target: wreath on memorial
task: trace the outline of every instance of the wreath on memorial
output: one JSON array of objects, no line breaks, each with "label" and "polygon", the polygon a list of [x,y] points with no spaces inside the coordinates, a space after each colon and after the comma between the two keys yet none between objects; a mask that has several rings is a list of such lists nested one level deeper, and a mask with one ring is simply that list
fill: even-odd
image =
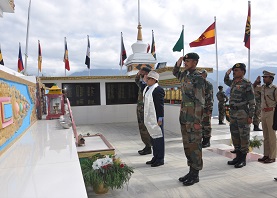
[{"label": "wreath on memorial", "polygon": [[120,158],[117,158],[113,155],[105,155],[97,154],[89,158],[84,159],[80,162],[84,180],[85,184],[93,186],[93,190],[94,189],[101,185],[105,188],[118,189],[123,188],[125,183],[127,185],[131,176],[134,172],[132,167],[128,166],[126,163],[122,162]]}]

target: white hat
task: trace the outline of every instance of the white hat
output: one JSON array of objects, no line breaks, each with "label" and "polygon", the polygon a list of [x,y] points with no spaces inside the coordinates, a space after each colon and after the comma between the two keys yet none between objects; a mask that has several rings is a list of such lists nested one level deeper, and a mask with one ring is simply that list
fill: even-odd
[{"label": "white hat", "polygon": [[159,74],[158,73],[154,71],[150,71],[147,76],[148,78],[152,78],[158,81],[159,79]]}]

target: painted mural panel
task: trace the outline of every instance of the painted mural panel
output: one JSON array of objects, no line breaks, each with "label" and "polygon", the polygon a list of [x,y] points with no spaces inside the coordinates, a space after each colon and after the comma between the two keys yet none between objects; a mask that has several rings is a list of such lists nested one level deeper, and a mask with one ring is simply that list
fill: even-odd
[{"label": "painted mural panel", "polygon": [[35,85],[30,84],[24,84],[24,79],[22,84],[20,82],[20,78],[16,79],[12,76],[13,80],[8,80],[9,74],[7,78],[2,78],[2,75],[0,75],[0,154],[11,145],[12,141],[13,142],[25,132],[30,126],[33,123],[37,120],[36,116],[35,101]]}]

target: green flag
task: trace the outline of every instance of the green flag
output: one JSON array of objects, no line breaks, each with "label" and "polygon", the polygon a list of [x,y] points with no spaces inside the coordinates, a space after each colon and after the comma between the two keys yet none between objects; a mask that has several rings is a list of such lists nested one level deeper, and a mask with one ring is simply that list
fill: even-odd
[{"label": "green flag", "polygon": [[180,37],[177,42],[173,48],[173,52],[178,51],[180,52],[184,47],[184,44],[183,39],[184,41],[183,36],[183,31],[185,30],[182,30]]}]

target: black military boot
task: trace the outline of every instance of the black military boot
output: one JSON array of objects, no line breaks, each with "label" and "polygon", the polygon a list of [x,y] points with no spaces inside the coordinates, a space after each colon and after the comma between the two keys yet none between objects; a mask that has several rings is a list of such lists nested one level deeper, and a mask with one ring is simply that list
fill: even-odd
[{"label": "black military boot", "polygon": [[190,186],[194,184],[199,182],[199,170],[193,169],[191,166],[190,170],[191,168],[191,173],[188,177],[183,183],[183,185],[188,186]]},{"label": "black military boot", "polygon": [[240,149],[235,148],[233,151],[229,151],[232,153],[238,153],[236,152]]},{"label": "black military boot", "polygon": [[189,173],[184,176],[179,178],[178,180],[181,182],[183,182],[187,180],[190,176],[192,173],[192,169],[190,166],[190,170]]},{"label": "black military boot", "polygon": [[246,159],[247,153],[245,154],[243,153],[242,152],[238,161],[235,165],[234,167],[237,168],[243,168],[241,167],[246,166]]},{"label": "black military boot", "polygon": [[252,130],[257,131],[262,131],[262,129],[260,129],[258,125],[254,125],[254,129]]},{"label": "black military boot", "polygon": [[202,148],[205,148],[210,147],[210,137],[203,137],[202,146]]},{"label": "black military boot", "polygon": [[228,165],[234,165],[238,163],[241,153],[239,150],[237,150],[236,155],[236,157],[232,160],[227,162]]},{"label": "black military boot", "polygon": [[219,121],[219,125],[226,125],[226,123],[224,123],[221,121]]}]

